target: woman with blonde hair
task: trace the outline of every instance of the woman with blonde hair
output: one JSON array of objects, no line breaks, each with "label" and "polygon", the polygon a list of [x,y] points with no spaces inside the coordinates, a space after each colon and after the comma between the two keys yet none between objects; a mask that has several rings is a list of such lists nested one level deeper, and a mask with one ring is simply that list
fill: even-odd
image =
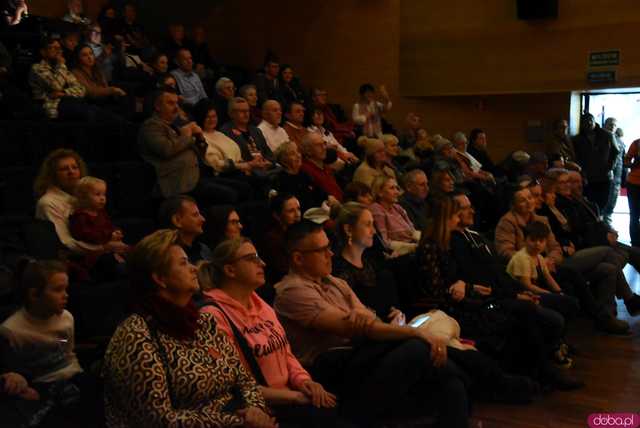
[{"label": "woman with blonde hair", "polygon": [[314,381],[292,353],[285,331],[274,311],[255,291],[265,284],[265,265],[250,240],[242,238],[223,241],[215,248],[211,261],[200,264],[198,273],[205,300],[201,304],[201,312],[212,314],[218,326],[231,337],[246,370],[252,373],[260,385],[259,387],[267,402],[274,410],[279,421],[287,426],[291,423],[315,427],[344,426],[332,410],[336,405],[336,397]]},{"label": "woman with blonde hair", "polygon": [[264,400],[254,380],[244,368],[232,343],[210,314],[199,312],[192,299],[199,287],[196,267],[189,263],[187,256],[179,244],[177,231],[162,229],[144,238],[135,246],[128,261],[130,272],[133,314],[121,323],[111,339],[104,358],[106,427],[233,426],[256,427],[276,427],[276,421],[268,415]]},{"label": "woman with blonde hair", "polygon": [[85,254],[119,253],[127,250],[127,246],[118,241],[109,242],[103,245],[92,244],[73,238],[69,228],[69,216],[73,213],[76,204],[75,189],[80,179],[87,174],[86,165],[78,153],[69,149],[60,148],[53,151],[47,156],[41,165],[40,170],[34,184],[35,195],[39,197],[36,206],[35,217],[41,220],[46,220],[53,223],[58,237],[63,245],[74,253]]},{"label": "woman with blonde hair", "polygon": [[363,183],[370,187],[372,186],[375,179],[381,176],[396,178],[396,174],[394,170],[389,164],[389,159],[385,145],[382,139],[372,138],[360,137],[357,143],[365,149],[365,157],[363,161],[356,170],[353,176],[353,181]]},{"label": "woman with blonde hair", "polygon": [[384,176],[380,176],[373,181],[372,191],[375,201],[369,208],[373,216],[376,228],[380,234],[386,246],[390,248],[398,255],[414,252],[420,237],[420,231],[416,230],[404,208],[398,204],[398,198],[400,194],[400,189],[395,179]]}]

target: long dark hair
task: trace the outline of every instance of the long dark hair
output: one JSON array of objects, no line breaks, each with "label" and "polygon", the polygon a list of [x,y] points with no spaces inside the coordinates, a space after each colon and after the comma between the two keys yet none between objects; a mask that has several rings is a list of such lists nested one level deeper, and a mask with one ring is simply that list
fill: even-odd
[{"label": "long dark hair", "polygon": [[427,224],[423,231],[419,245],[421,247],[428,241],[436,244],[442,251],[448,251],[451,233],[448,227],[449,220],[459,209],[456,201],[451,197],[443,197],[441,198],[434,198],[432,206],[432,219]]},{"label": "long dark hair", "polygon": [[206,210],[205,213],[206,222],[204,226],[204,232],[202,236],[202,241],[204,242],[212,249],[216,248],[219,244],[227,239],[225,235],[226,227],[227,229],[229,215],[236,210],[234,206],[230,205],[220,205],[218,206],[213,206]]}]

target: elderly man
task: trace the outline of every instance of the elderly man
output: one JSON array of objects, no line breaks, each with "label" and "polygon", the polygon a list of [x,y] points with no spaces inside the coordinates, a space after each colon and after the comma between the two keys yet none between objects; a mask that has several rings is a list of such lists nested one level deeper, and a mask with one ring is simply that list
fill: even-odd
[{"label": "elderly man", "polygon": [[138,147],[141,155],[144,160],[153,166],[156,172],[157,182],[154,192],[159,196],[165,198],[187,193],[194,195],[202,203],[210,204],[215,203],[235,203],[239,199],[236,191],[210,177],[201,177],[198,159],[200,152],[206,149],[206,144],[196,137],[202,134],[202,129],[193,122],[189,122],[181,128],[175,129],[172,125],[178,114],[178,96],[172,88],[165,87],[158,92],[154,107],[155,111],[151,118],[144,122],[139,132]]},{"label": "elderly man", "polygon": [[[332,259],[331,244],[321,226],[304,221],[293,225],[287,230],[286,243],[290,272],[275,286],[276,294],[274,308],[285,327],[294,353],[304,365],[313,368],[314,375],[320,382],[335,385],[341,398],[343,409],[362,426],[370,426],[392,413],[410,397],[415,398],[415,391],[430,390],[439,410],[439,427],[468,427],[468,406],[465,388],[459,377],[438,367],[452,364],[446,360],[446,347],[442,340],[422,329],[382,322],[363,305],[346,282],[332,275]],[[419,403],[414,409],[420,410]]]},{"label": "elderly man", "polygon": [[186,106],[193,106],[201,100],[208,98],[200,77],[193,71],[193,61],[191,52],[185,48],[180,48],[176,54],[175,61],[179,68],[174,70],[171,73],[175,78],[182,97]]},{"label": "elderly man", "polygon": [[234,98],[236,90],[234,82],[230,79],[226,77],[221,77],[216,81],[215,88],[216,93],[214,97],[216,108],[218,115],[218,123],[222,125],[230,121],[229,113],[229,101]]},{"label": "elderly man", "polygon": [[279,102],[275,100],[266,100],[262,107],[262,120],[258,127],[262,132],[269,147],[274,153],[281,144],[289,140],[289,136],[285,130],[280,125],[282,117],[282,110]]},{"label": "elderly man", "polygon": [[300,145],[303,157],[303,161],[300,170],[302,172],[310,177],[314,185],[326,193],[332,196],[341,202],[343,199],[343,192],[336,180],[331,169],[325,162],[327,155],[327,151],[326,144],[320,134],[316,133],[309,133],[304,136]]},{"label": "elderly man", "polygon": [[283,127],[289,137],[289,140],[294,142],[299,145],[301,144],[303,138],[308,132],[304,126],[305,108],[301,103],[294,101],[288,105],[285,115],[286,121]]},{"label": "elderly man", "polygon": [[229,101],[228,111],[231,121],[225,124],[220,131],[236,142],[240,148],[242,159],[248,162],[254,160],[255,156],[263,158],[265,168],[270,165],[273,158],[273,154],[266,141],[260,129],[250,123],[250,108],[248,103],[244,98],[236,97]]},{"label": "elderly man", "polygon": [[180,195],[165,200],[160,207],[158,214],[158,219],[161,227],[178,230],[179,242],[187,255],[190,263],[195,264],[202,260],[211,260],[211,251],[209,247],[196,239],[203,234],[203,227],[205,220],[200,212],[196,201],[191,197],[184,195]]},{"label": "elderly man", "polygon": [[429,191],[428,179],[424,171],[417,169],[413,169],[405,174],[402,181],[404,190],[403,194],[400,198],[399,203],[406,211],[417,230],[424,231],[427,225],[429,214],[429,206],[427,202],[427,198]]}]

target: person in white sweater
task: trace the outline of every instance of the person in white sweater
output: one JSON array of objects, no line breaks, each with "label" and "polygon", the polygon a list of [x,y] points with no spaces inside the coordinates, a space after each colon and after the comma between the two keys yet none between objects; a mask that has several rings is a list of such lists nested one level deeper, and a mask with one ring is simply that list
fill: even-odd
[{"label": "person in white sweater", "polygon": [[61,243],[73,253],[86,254],[122,253],[126,252],[126,245],[121,242],[113,241],[103,245],[94,245],[74,239],[70,233],[68,220],[74,209],[76,200],[74,196],[75,188],[79,180],[87,174],[87,168],[81,157],[73,150],[60,148],[51,152],[44,160],[34,184],[34,191],[39,198],[37,202],[35,215],[37,219],[50,221],[54,224],[57,235]]}]

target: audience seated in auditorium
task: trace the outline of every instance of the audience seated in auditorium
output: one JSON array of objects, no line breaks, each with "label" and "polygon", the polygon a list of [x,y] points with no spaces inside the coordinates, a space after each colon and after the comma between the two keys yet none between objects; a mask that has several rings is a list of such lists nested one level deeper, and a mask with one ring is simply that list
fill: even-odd
[{"label": "audience seated in auditorium", "polygon": [[73,212],[76,206],[75,190],[79,180],[86,175],[87,170],[86,165],[77,153],[68,149],[56,149],[44,159],[34,183],[34,194],[39,198],[36,205],[35,218],[52,222],[61,243],[73,253],[82,254],[97,254],[122,253],[127,251],[128,247],[120,241],[111,241],[101,245],[92,244],[74,239],[69,229],[69,217]]},{"label": "audience seated in auditorium", "polygon": [[250,120],[253,125],[257,126],[261,123],[262,119],[262,111],[258,105],[258,101],[257,92],[255,85],[251,84],[247,84],[239,88],[238,92],[239,96],[245,99],[248,103],[250,107]]},{"label": "audience seated in auditorium", "polygon": [[[365,251],[373,246],[375,231],[372,214],[365,206],[355,203],[347,203],[341,207],[336,226],[340,251],[334,257],[334,274],[346,281],[363,304],[375,311],[382,321],[403,326],[406,322],[405,314],[397,308],[399,301],[395,280],[391,272],[373,258],[367,257]],[[473,379],[473,388],[477,395],[483,394],[481,398],[523,403],[530,402],[537,386],[527,377],[506,375],[492,359],[480,353],[471,345],[460,341],[460,328],[456,321],[439,311],[429,311],[429,320],[418,326],[448,337],[447,356],[465,368],[465,373]]]},{"label": "audience seated in auditorium", "polygon": [[404,192],[400,197],[398,202],[405,210],[409,218],[417,230],[423,231],[427,225],[429,214],[429,206],[427,202],[427,198],[429,194],[429,182],[425,173],[421,170],[417,169],[413,169],[403,176],[402,183]]},{"label": "audience seated in auditorium", "polygon": [[[162,51],[166,53],[170,60],[174,61],[179,50],[184,48],[188,48],[185,35],[185,29],[183,24],[174,22],[170,24],[169,23],[167,35],[160,45]],[[172,65],[168,68],[173,69],[175,65]]]},{"label": "audience seated in auditorium", "polygon": [[272,162],[273,154],[266,141],[260,129],[250,123],[250,110],[248,102],[244,98],[236,97],[229,100],[228,113],[232,120],[222,126],[221,131],[222,132],[237,143],[241,150],[242,159],[247,162],[261,157],[266,161]]},{"label": "audience seated in auditorium", "polygon": [[298,102],[308,107],[308,95],[305,90],[301,85],[299,77],[294,75],[293,69],[289,64],[280,66],[279,75],[279,93],[284,105],[288,105],[294,102]]},{"label": "audience seated in auditorium", "polygon": [[405,163],[406,159],[403,157],[401,157],[401,150],[398,139],[395,135],[391,134],[383,134],[381,138],[384,144],[388,163],[398,176],[404,174],[405,170]]},{"label": "audience seated in auditorium", "polygon": [[353,181],[360,182],[371,187],[375,179],[382,176],[392,178],[396,178],[395,172],[390,165],[384,142],[382,140],[375,138],[360,137],[358,140],[359,145],[363,146],[365,150],[365,158],[355,171],[353,177]]},{"label": "audience seated in auditorium", "polygon": [[255,381],[244,368],[231,340],[218,326],[210,314],[200,314],[192,299],[199,288],[196,268],[189,261],[179,242],[179,232],[164,229],[151,234],[138,243],[131,254],[129,260],[133,306],[133,314],[122,322],[111,339],[103,363],[106,422],[108,426],[161,426],[173,421],[177,424],[190,425],[240,425],[244,423],[273,428],[276,420],[267,415],[267,407]]},{"label": "audience seated in auditorium", "polygon": [[168,72],[169,66],[169,60],[166,54],[162,52],[158,52],[151,57],[150,64],[154,71],[157,76],[162,75]]},{"label": "audience seated in auditorium", "polygon": [[178,230],[178,243],[182,248],[187,256],[190,263],[195,264],[201,260],[210,261],[212,252],[210,248],[198,239],[203,233],[203,226],[205,223],[205,219],[200,212],[196,201],[191,197],[184,195],[167,198],[161,205],[158,212],[158,222],[161,228]]},{"label": "audience seated in auditorium", "polygon": [[[550,234],[547,241],[546,254],[546,265],[551,272],[556,272],[562,279],[563,285],[571,285],[578,288],[571,291],[580,297],[588,314],[598,319],[601,305],[607,305],[609,315],[613,317],[615,306],[613,297],[614,293],[623,299],[630,309],[637,313],[638,298],[630,289],[621,270],[628,257],[607,246],[600,246],[574,252],[570,250],[567,256],[563,258],[563,252],[554,235]],[[499,255],[504,258],[511,258],[516,252],[524,247],[525,241],[523,230],[526,225],[533,221],[538,221],[549,225],[547,218],[535,214],[536,203],[532,195],[532,188],[537,194],[539,185],[529,186],[523,183],[513,194],[511,211],[504,215],[496,227],[495,238],[496,248]],[[579,276],[583,277],[587,280],[592,280],[594,289],[593,294],[598,297],[595,301],[582,289],[589,286],[574,279]],[[608,330],[622,330],[623,325],[610,322]]]},{"label": "audience seated in auditorium", "polygon": [[324,116],[325,122],[324,126],[332,132],[337,140],[342,144],[346,144],[348,140],[355,138],[354,125],[351,121],[349,121],[341,107],[337,104],[328,104],[328,93],[326,89],[316,88],[312,90],[312,96],[313,106],[322,110]]},{"label": "audience seated in auditorium", "polygon": [[130,46],[126,49],[131,53],[147,57],[152,49],[151,43],[148,37],[145,33],[143,26],[138,21],[136,4],[131,1],[129,1],[124,4],[122,11],[122,34],[125,42]]},{"label": "audience seated in auditorium", "polygon": [[302,140],[300,147],[302,153],[303,159],[300,171],[310,177],[313,184],[321,190],[332,196],[338,201],[342,201],[343,197],[343,193],[334,176],[331,168],[324,163],[327,155],[326,144],[319,133],[307,133]]},{"label": "audience seated in auditorium", "polygon": [[455,180],[449,169],[441,169],[435,168],[432,172],[429,181],[430,185],[429,200],[431,201],[451,195],[455,189]]},{"label": "audience seated in auditorium", "polygon": [[[67,290],[69,283],[65,264],[59,261],[37,261],[24,259],[17,266],[15,294],[21,307],[0,325],[0,337],[8,344],[3,353],[3,365],[6,370],[20,374],[29,384],[23,387],[23,397],[30,401],[29,405],[17,402],[12,403],[22,416],[21,426],[62,426],[74,421],[83,427],[90,423],[91,412],[95,407],[88,404],[97,398],[91,387],[91,376],[84,372],[78,361],[75,352],[74,317],[65,308],[68,299]],[[3,423],[7,423],[8,412],[3,412]]]},{"label": "audience seated in auditorium", "polygon": [[563,290],[547,267],[546,260],[542,254],[546,248],[546,242],[552,234],[548,224],[536,221],[531,221],[524,227],[523,232],[525,241],[524,246],[511,257],[507,266],[507,272],[520,283],[520,291],[531,293],[538,298],[541,305],[554,310],[562,315],[567,322],[578,313],[579,305],[576,298],[565,294]]},{"label": "audience seated in auditorium", "polygon": [[[490,242],[480,234],[470,228],[474,223],[474,209],[467,195],[459,193],[454,196],[459,220],[455,229],[451,230],[447,265],[442,266],[451,276],[464,282],[465,287],[459,286],[458,294],[449,299],[456,311],[454,316],[463,325],[463,335],[476,339],[478,347],[494,355],[496,350],[501,354],[505,368],[518,372],[523,370],[541,382],[559,389],[571,389],[579,386],[580,382],[552,363],[552,357],[560,348],[563,332],[558,313],[539,305],[535,296],[520,291],[519,284],[506,273],[505,266]],[[456,300],[463,301],[463,306],[456,306]],[[490,302],[494,305],[489,307],[482,302]],[[443,205],[439,204],[437,209],[442,211]]]},{"label": "audience seated in auditorium", "polygon": [[42,103],[46,116],[50,118],[73,119],[81,117],[85,106],[83,99],[86,92],[85,88],[80,84],[72,73],[67,69],[59,40],[52,38],[44,38],[41,44],[40,52],[42,59],[39,63],[33,64],[29,77],[29,83],[33,92],[33,98]]},{"label": "audience seated in auditorium", "polygon": [[412,148],[416,143],[418,139],[418,132],[422,127],[421,118],[417,113],[411,112],[406,115],[405,121],[405,127],[400,131],[399,136],[399,142],[402,149],[405,150]]},{"label": "audience seated in auditorium", "polygon": [[454,179],[454,184],[461,187],[464,183],[466,178],[457,156],[456,152],[452,143],[447,139],[438,134],[433,137],[433,145],[434,149],[433,156],[433,168],[440,170],[447,170]]},{"label": "audience seated in auditorium", "polygon": [[244,161],[238,144],[221,132],[216,130],[218,123],[218,119],[215,105],[210,101],[206,100],[198,104],[195,110],[197,123],[201,126],[207,147],[204,158],[204,162],[213,169],[215,174],[224,177],[237,180],[241,179],[243,174],[250,175],[253,170],[262,170],[268,166],[268,162],[261,157],[256,157],[249,161]]},{"label": "audience seated in auditorium", "polygon": [[190,122],[176,130],[172,125],[178,116],[178,96],[171,88],[166,87],[159,90],[154,107],[155,111],[152,117],[143,123],[139,133],[138,142],[138,148],[143,159],[154,167],[156,174],[156,186],[154,190],[155,197],[162,197],[166,198],[186,193],[191,193],[205,206],[212,203],[235,203],[239,196],[237,191],[226,185],[216,178],[203,176],[200,172],[198,159],[208,147],[204,139],[196,145],[196,135],[202,136],[202,129],[194,122]]},{"label": "audience seated in auditorium", "polygon": [[[216,93],[214,97],[217,106],[217,110],[220,117],[220,122],[222,125],[226,125],[230,119],[229,110],[229,104],[235,96],[236,87],[233,81],[226,77],[220,77],[215,84],[215,89]],[[250,107],[250,122],[251,120],[251,105]]]},{"label": "audience seated in auditorium", "polygon": [[[346,282],[331,275],[332,269],[330,243],[321,226],[306,221],[294,225],[288,230],[286,243],[289,256],[290,272],[276,286],[275,309],[288,334],[293,352],[303,365],[310,368],[315,379],[330,389],[335,386],[345,414],[361,424],[367,426],[393,414],[402,414],[401,410],[425,415],[425,403],[430,402],[437,405],[438,427],[468,427],[468,401],[464,383],[450,371],[453,367],[446,357],[446,343],[440,338],[421,329],[381,322],[374,313],[363,305]],[[354,339],[363,337],[369,340],[359,343]],[[354,348],[344,348],[348,344]]]},{"label": "audience seated in auditorium", "polygon": [[299,145],[301,144],[303,138],[308,132],[304,126],[305,114],[305,107],[299,101],[294,101],[286,106],[285,116],[286,120],[283,126],[289,137],[289,140],[294,142]]},{"label": "audience seated in auditorium", "polygon": [[283,101],[281,97],[279,89],[280,85],[278,78],[280,67],[278,58],[272,53],[268,52],[265,57],[262,71],[257,74],[254,81],[257,88],[258,102],[261,106],[266,100],[273,99],[282,103]]},{"label": "audience seated in auditorium", "polygon": [[202,239],[209,248],[215,248],[223,241],[231,239],[236,239],[242,236],[243,225],[241,221],[238,213],[232,205],[216,205],[207,209],[204,214],[207,220],[204,226],[204,232]]},{"label": "audience seated in auditorium", "polygon": [[375,179],[372,186],[372,191],[375,202],[368,207],[373,215],[376,227],[387,247],[391,248],[396,254],[404,254],[414,252],[421,235],[421,231],[417,230],[402,206],[398,204],[398,200],[400,193],[400,189],[395,179],[384,176],[380,176]]},{"label": "audience seated in auditorium", "polygon": [[582,176],[577,171],[568,171],[568,181],[561,179],[557,181],[556,204],[562,215],[568,222],[569,237],[576,251],[571,257],[574,258],[581,253],[594,254],[598,256],[595,261],[584,256],[583,269],[592,268],[597,265],[600,271],[606,272],[603,276],[607,279],[600,282],[599,302],[608,305],[610,315],[615,313],[615,302],[613,298],[613,284],[615,284],[615,296],[624,300],[625,304],[629,313],[634,316],[640,313],[640,297],[631,291],[622,270],[628,261],[637,266],[637,257],[635,248],[625,246],[617,242],[617,232],[612,230],[598,217],[596,207],[582,196]]},{"label": "audience seated in auditorium", "polygon": [[549,166],[548,158],[546,154],[542,152],[533,152],[530,156],[528,163],[525,169],[525,174],[535,180],[541,181],[545,175],[546,172]]},{"label": "audience seated in auditorium", "polygon": [[60,39],[62,50],[62,54],[69,69],[75,65],[74,51],[75,51],[80,42],[80,33],[77,31],[66,31]]},{"label": "audience seated in auditorium", "polygon": [[170,72],[175,77],[182,97],[186,106],[192,107],[201,100],[208,98],[200,77],[193,71],[193,59],[190,51],[186,48],[182,48],[177,51],[175,59],[178,68]]},{"label": "audience seated in auditorium", "polygon": [[193,55],[194,69],[203,81],[203,82],[210,81],[215,78],[217,66],[211,56],[209,45],[207,41],[207,36],[205,26],[201,25],[195,25],[192,30],[192,37],[190,41],[190,49]]},{"label": "audience seated in auditorium", "polygon": [[119,107],[118,112],[124,116],[129,116],[133,113],[133,108],[128,106],[127,99],[127,93],[122,89],[116,86],[110,86],[108,82],[97,63],[93,51],[89,45],[81,45],[76,49],[75,56],[75,66],[72,71],[77,80],[86,88],[86,100],[96,102],[102,105],[113,103],[112,105]]},{"label": "audience seated in auditorium", "polygon": [[609,196],[613,166],[619,153],[619,149],[612,134],[601,128],[595,121],[594,116],[588,113],[581,117],[579,134],[572,138],[573,146],[575,150],[577,162],[582,169],[582,173],[587,183],[584,190],[587,197],[602,211],[606,206]]},{"label": "audience seated in auditorium", "polygon": [[265,285],[264,263],[249,240],[243,238],[223,242],[215,249],[212,262],[200,265],[199,276],[205,299],[201,304],[201,311],[212,314],[221,330],[231,337],[246,371],[252,374],[258,380],[259,388],[271,410],[280,424],[290,423],[313,427],[338,427],[349,426],[337,419],[336,396],[326,391],[320,384],[316,383],[293,355],[284,330],[273,310],[255,291]]},{"label": "audience seated in auditorium", "polygon": [[307,127],[307,131],[320,133],[323,137],[323,139],[326,143],[328,149],[336,150],[339,159],[337,162],[353,164],[359,161],[358,157],[345,148],[336,138],[330,130],[324,127],[325,119],[322,107],[310,107],[310,112],[311,124]]},{"label": "audience seated in auditorium", "polygon": [[482,170],[492,174],[494,176],[498,176],[498,169],[491,159],[487,149],[487,137],[485,132],[479,128],[475,128],[470,132],[469,139],[469,143],[467,149],[468,153],[476,159],[481,165]]},{"label": "audience seated in auditorium", "polygon": [[354,105],[352,111],[352,118],[354,123],[362,128],[362,134],[367,137],[372,138],[379,138],[383,135],[382,122],[382,113],[391,109],[392,103],[384,85],[380,86],[377,91],[372,84],[366,83],[361,86],[359,90],[360,99]]},{"label": "audience seated in auditorium", "polygon": [[[101,179],[89,176],[83,176],[75,186],[76,203],[73,212],[69,218],[69,227],[72,237],[77,240],[95,245],[106,245],[112,242],[123,242],[124,236],[123,230],[114,226],[105,208],[107,201],[107,183]],[[123,273],[125,260],[119,252],[114,254],[85,254],[82,262],[80,274],[84,276],[77,278],[72,278],[81,280],[91,278],[95,280],[112,280]]]},{"label": "audience seated in auditorium", "polygon": [[262,133],[270,149],[274,152],[278,149],[279,146],[285,142],[290,141],[287,133],[280,125],[282,118],[282,110],[278,101],[274,100],[266,100],[262,106],[262,120],[258,126]]},{"label": "audience seated in auditorium", "polygon": [[112,82],[114,78],[114,72],[119,65],[122,59],[117,52],[114,52],[114,47],[112,43],[103,43],[103,39],[102,30],[99,24],[95,23],[90,25],[87,33],[86,42],[92,50],[98,67],[104,76],[107,83]]},{"label": "audience seated in auditorium", "polygon": [[289,194],[295,196],[299,201],[303,212],[311,208],[321,206],[325,201],[329,201],[330,205],[334,205],[339,202],[319,186],[306,174],[301,172],[302,160],[302,156],[297,144],[293,142],[288,141],[281,144],[275,152],[275,159],[278,164],[282,166],[282,169],[275,177],[273,185],[275,190],[279,193]]},{"label": "audience seated in auditorium", "polygon": [[121,43],[124,39],[122,35],[122,27],[120,18],[117,9],[111,2],[107,2],[101,9],[96,20],[102,29],[102,37],[105,42],[112,43]]},{"label": "audience seated in auditorium", "polygon": [[271,219],[266,231],[261,235],[260,239],[257,243],[263,258],[266,264],[265,270],[267,278],[268,284],[272,285],[281,280],[283,276],[287,274],[289,269],[288,260],[285,245],[285,235],[288,228],[293,224],[301,221],[301,204],[295,196],[284,193],[279,193],[270,199],[269,204]]},{"label": "audience seated in auditorium", "polygon": [[62,19],[67,22],[84,26],[88,26],[92,21],[84,15],[83,10],[83,5],[82,0],[67,0],[67,12]]},{"label": "audience seated in auditorium", "polygon": [[345,186],[344,193],[344,202],[357,202],[367,207],[373,203],[374,199],[370,187],[362,183],[358,182],[352,182]]}]

